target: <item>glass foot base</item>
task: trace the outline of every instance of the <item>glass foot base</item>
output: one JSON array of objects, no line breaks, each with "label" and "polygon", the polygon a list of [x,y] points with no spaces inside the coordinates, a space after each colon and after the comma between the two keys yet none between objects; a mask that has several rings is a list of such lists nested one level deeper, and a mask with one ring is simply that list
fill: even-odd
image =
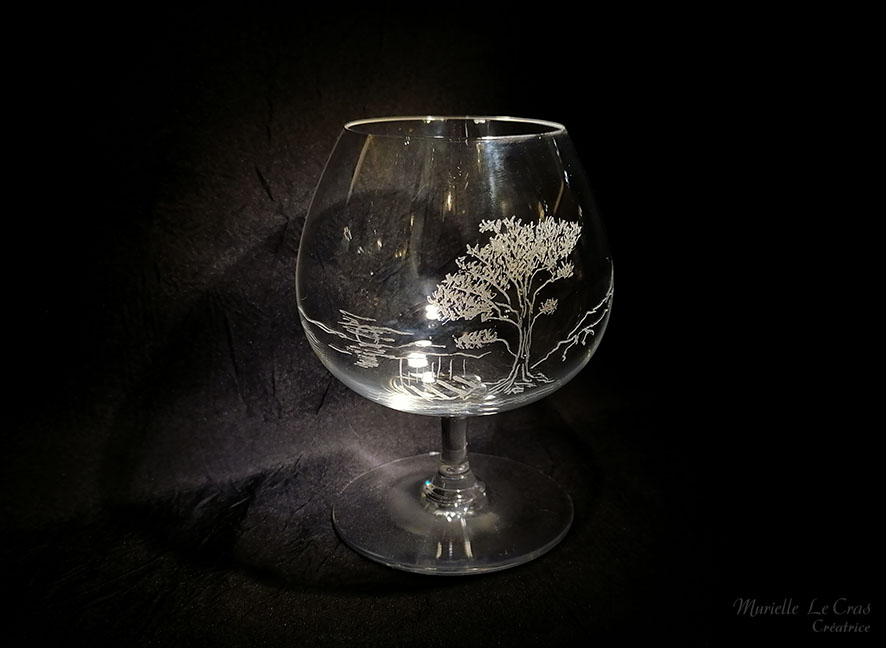
[{"label": "glass foot base", "polygon": [[347,545],[364,556],[393,568],[414,572],[444,575],[474,574],[501,570],[527,562],[547,552],[565,536],[573,520],[572,502],[565,490],[547,476],[532,467],[501,457],[472,453],[469,458],[472,471],[485,484],[486,501],[481,510],[464,514],[442,515],[429,510],[421,498],[422,488],[436,473],[440,463],[439,452],[396,460],[370,470],[351,482],[339,495],[333,508],[333,523],[338,534]]}]

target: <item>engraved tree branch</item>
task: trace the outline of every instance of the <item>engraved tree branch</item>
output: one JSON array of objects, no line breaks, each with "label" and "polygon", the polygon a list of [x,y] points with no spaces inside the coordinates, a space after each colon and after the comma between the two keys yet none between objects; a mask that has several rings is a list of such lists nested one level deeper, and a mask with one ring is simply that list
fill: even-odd
[{"label": "engraved tree branch", "polygon": [[489,328],[488,329],[466,332],[455,339],[456,346],[460,349],[474,349],[481,348],[489,344],[496,342],[503,343],[508,352],[516,358],[516,353],[512,351],[509,343],[506,339],[499,337],[495,329]]}]

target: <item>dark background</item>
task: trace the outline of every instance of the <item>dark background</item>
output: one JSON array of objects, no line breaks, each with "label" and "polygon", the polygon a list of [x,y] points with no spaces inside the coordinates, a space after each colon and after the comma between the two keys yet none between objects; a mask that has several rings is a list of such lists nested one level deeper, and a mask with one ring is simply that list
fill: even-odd
[{"label": "dark background", "polygon": [[[384,4],[358,10],[271,8],[47,12],[10,21],[20,40],[10,74],[6,340],[8,419],[3,435],[2,494],[9,635],[117,645],[435,645],[457,641],[486,646],[654,636],[713,646],[773,635],[813,640],[808,617],[744,619],[732,609],[736,598],[793,599],[804,609],[812,598],[868,603],[873,595],[873,438],[877,424],[863,409],[877,394],[864,371],[878,371],[869,342],[873,269],[862,157],[867,150],[864,16],[618,11],[610,7],[534,12],[449,7],[406,9]],[[332,497],[349,479],[373,465],[436,447],[437,421],[390,411],[363,400],[330,378],[306,344],[294,307],[294,270],[299,237],[314,186],[344,121],[396,114],[507,114],[562,121],[579,147],[609,232],[617,270],[616,304],[604,344],[580,377],[538,405],[473,423],[472,447],[534,464],[569,487],[576,505],[576,525],[557,550],[519,569],[471,579],[436,579],[398,573],[362,560],[337,541],[328,516]]]}]

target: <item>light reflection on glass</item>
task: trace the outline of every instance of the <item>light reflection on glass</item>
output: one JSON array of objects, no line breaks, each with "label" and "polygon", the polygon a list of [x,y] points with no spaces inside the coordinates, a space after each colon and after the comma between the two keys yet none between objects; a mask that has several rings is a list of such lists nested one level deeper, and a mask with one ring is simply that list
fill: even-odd
[{"label": "light reflection on glass", "polygon": [[407,358],[407,363],[409,367],[414,368],[422,368],[428,366],[427,356],[422,353],[411,353]]}]

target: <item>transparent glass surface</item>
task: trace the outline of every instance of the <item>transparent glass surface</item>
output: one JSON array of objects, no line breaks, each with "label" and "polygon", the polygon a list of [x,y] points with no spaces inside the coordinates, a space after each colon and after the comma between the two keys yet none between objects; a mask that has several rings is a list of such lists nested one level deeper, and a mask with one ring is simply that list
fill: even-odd
[{"label": "transparent glass surface", "polygon": [[[464,418],[497,413],[534,402],[562,386],[587,364],[605,331],[613,295],[613,265],[586,179],[564,126],[551,122],[501,117],[405,117],[355,121],[345,126],[326,165],[306,220],[298,256],[297,285],[299,314],[311,346],[331,373],[362,396],[392,409],[459,420],[445,425],[437,475],[427,475],[427,455],[414,459],[414,467],[388,466],[404,484],[403,470],[427,476],[417,480],[414,516],[435,523],[404,525],[401,505],[386,518],[376,514],[383,504],[374,500],[371,510],[349,505],[358,492],[372,491],[357,479],[334,513],[336,528],[350,546],[375,559],[399,568],[438,573],[473,573],[503,562],[475,556],[459,566],[444,560],[394,559],[393,543],[414,541],[434,548],[443,540],[431,541],[442,518],[466,532],[496,505],[513,512],[494,482],[475,478],[466,453]],[[345,510],[411,531],[395,540],[392,533],[370,534],[362,524],[344,520]],[[377,468],[371,476],[392,493],[393,475]],[[519,525],[493,524],[502,539],[520,533]],[[525,548],[503,560],[516,564],[539,553]],[[540,543],[549,549],[566,531],[561,528]],[[520,480],[512,466],[496,473],[503,479]],[[572,510],[566,495],[569,513],[555,517],[568,528]],[[363,539],[372,536],[374,545],[366,547]],[[523,512],[516,516],[532,527]]]}]

